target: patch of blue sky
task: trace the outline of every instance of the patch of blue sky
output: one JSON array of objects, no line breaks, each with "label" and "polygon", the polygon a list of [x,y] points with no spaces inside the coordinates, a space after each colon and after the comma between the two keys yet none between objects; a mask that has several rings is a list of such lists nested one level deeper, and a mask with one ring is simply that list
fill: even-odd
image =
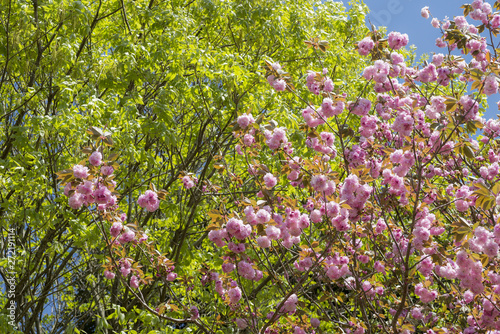
[{"label": "patch of blue sky", "polygon": [[[425,0],[363,0],[370,10],[367,16],[367,26],[370,22],[377,28],[382,26],[387,28],[387,32],[396,31],[408,34],[410,42],[409,45],[414,45],[416,48],[417,59],[421,59],[426,53],[430,58],[435,53],[447,54],[447,49],[437,47],[435,43],[437,38],[442,36],[441,31],[431,26],[431,18],[425,20],[421,15],[421,8],[428,6],[432,16],[440,20],[444,20],[447,16],[451,20],[456,16],[463,15],[463,9],[460,8],[463,4],[472,2],[472,0],[441,0],[437,1]],[[497,103],[500,99],[499,94],[494,94],[488,98],[488,107],[483,117],[487,119],[495,118],[498,112]],[[474,21],[468,18],[469,23],[479,25],[479,21]],[[453,54],[460,55],[459,51],[454,51]],[[347,5],[347,1],[342,1]],[[466,60],[471,59],[466,57]]]}]

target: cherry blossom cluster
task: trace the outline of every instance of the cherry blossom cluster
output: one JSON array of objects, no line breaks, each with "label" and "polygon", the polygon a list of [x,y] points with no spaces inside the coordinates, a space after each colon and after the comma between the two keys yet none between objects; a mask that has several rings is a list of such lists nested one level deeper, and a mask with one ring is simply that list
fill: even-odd
[{"label": "cherry blossom cluster", "polygon": [[68,203],[72,209],[79,209],[83,206],[89,206],[95,204],[100,211],[109,210],[114,210],[117,202],[117,197],[112,193],[116,184],[113,180],[110,180],[108,185],[101,182],[99,177],[94,177],[93,174],[98,172],[104,180],[107,177],[112,175],[114,170],[112,166],[101,166],[99,171],[95,168],[100,165],[101,160],[96,160],[96,153],[100,155],[100,152],[94,152],[92,161],[96,163],[93,168],[94,173],[91,173],[88,167],[78,164],[73,166],[72,172],[75,180],[66,184],[64,188],[64,194],[69,197]]},{"label": "cherry blossom cluster", "polygon": [[[239,184],[232,170],[220,169],[217,176],[230,194],[210,200],[219,201],[209,216],[212,223],[207,228],[208,244],[220,258],[218,264],[211,262],[201,281],[215,290],[213,303],[221,302],[227,309],[225,324],[231,323],[239,329],[257,333],[314,333],[319,332],[370,333],[498,333],[500,329],[500,276],[498,272],[500,237],[500,121],[482,119],[483,101],[499,92],[500,59],[494,38],[500,31],[500,1],[492,5],[481,0],[464,6],[464,15],[442,20],[432,18],[431,25],[443,32],[435,44],[448,50],[432,56],[432,61],[410,66],[403,49],[410,42],[406,34],[391,32],[384,36],[378,31],[372,31],[355,45],[360,56],[371,56],[373,62],[360,73],[359,80],[366,88],[354,94],[336,83],[334,69],[306,70],[299,89],[311,96],[298,110],[303,121],[300,135],[261,115],[255,120],[250,110],[238,116],[234,128],[236,161],[244,166]],[[100,151],[94,151],[86,165],[74,165],[64,191],[73,209],[95,205],[101,215],[117,211],[113,164],[104,161]],[[112,245],[132,248],[145,248],[147,237],[126,225],[127,217],[116,215],[109,217]],[[132,262],[132,256],[122,257],[103,273],[109,280],[120,274],[132,289],[138,289],[145,280],[143,273]],[[267,83],[276,91],[296,94],[280,64],[268,63]],[[163,257],[153,257],[150,262],[157,278],[169,282],[177,281],[172,262]],[[137,204],[151,213],[159,209],[161,193],[151,189],[140,195]],[[179,177],[185,190],[198,190],[196,177],[183,174]],[[195,306],[185,305],[188,321],[196,321],[205,314]],[[431,10],[425,6],[420,13],[425,18],[431,18]]]},{"label": "cherry blossom cluster", "polygon": [[[277,79],[275,75],[268,75],[267,79],[270,85],[277,91],[284,91],[286,88],[286,81],[282,79],[278,78]],[[282,69],[281,65],[277,62],[276,62],[272,64],[272,68],[276,71],[281,71]]]},{"label": "cherry blossom cluster", "polygon": [[[474,332],[485,329],[500,330],[500,316],[495,301],[499,280],[493,271],[498,261],[497,208],[500,189],[491,189],[499,180],[499,148],[495,141],[500,134],[500,122],[493,120],[484,120],[480,113],[482,98],[499,93],[498,73],[494,71],[497,57],[487,38],[479,35],[481,31],[498,29],[498,14],[493,12],[492,5],[475,0],[465,15],[441,21],[434,17],[431,24],[444,32],[437,44],[472,56],[471,60],[443,53],[432,56],[432,62],[410,68],[400,50],[410,42],[406,34],[391,31],[385,39],[375,30],[356,44],[361,56],[371,55],[375,62],[364,69],[362,76],[374,93],[374,98],[335,93],[328,71],[307,71],[304,86],[315,96],[320,97],[319,105],[307,104],[301,112],[307,134],[303,143],[291,142],[286,135],[289,130],[276,126],[247,128],[251,115],[243,114],[235,135],[239,140],[238,153],[246,158],[259,156],[257,142],[263,142],[274,155],[278,155],[281,166],[274,164],[275,172],[259,162],[248,164],[249,174],[261,189],[256,195],[262,203],[240,203],[237,212],[209,233],[209,238],[224,254],[223,272],[230,275],[240,291],[246,290],[245,280],[253,280],[259,270],[266,279],[270,269],[258,252],[271,255],[283,248],[297,254],[287,277],[305,275],[358,293],[367,309],[386,314],[377,324],[381,331],[392,332],[400,327],[404,333],[414,332],[418,326],[440,326],[446,332]],[[280,300],[267,320],[275,324],[264,331],[269,334],[282,327],[280,313],[296,314],[301,294],[295,291]],[[450,316],[433,312],[431,306],[451,302],[479,310],[477,315],[447,304],[465,319],[462,324],[447,323]],[[345,332],[363,333],[371,321],[368,316],[342,323]],[[298,323],[288,329],[292,332],[314,333],[317,313],[311,313],[311,327]],[[281,192],[287,189],[296,189],[302,196],[303,210],[291,205],[294,201]],[[237,322],[250,326],[243,296],[239,301]],[[477,92],[452,94],[450,89],[463,89],[465,83],[473,83]],[[467,22],[467,16],[485,25],[480,29]],[[405,303],[390,298],[393,292],[407,299]],[[431,17],[429,7],[421,10],[422,17]],[[275,77],[268,78],[269,84],[276,89]],[[293,154],[309,148],[309,155]],[[481,127],[484,132],[476,138],[474,132]],[[392,305],[386,309],[379,309],[385,302]],[[462,218],[457,222],[453,219],[457,214]]]},{"label": "cherry blossom cluster", "polygon": [[[171,283],[177,279],[173,262],[153,250],[148,242],[148,234],[138,231],[135,225],[127,224],[127,217],[125,213],[120,212],[118,205],[118,195],[113,173],[118,168],[118,164],[114,162],[118,155],[111,154],[107,160],[103,159],[103,149],[99,148],[89,155],[87,160],[74,165],[72,169],[59,172],[59,178],[63,179],[64,194],[69,197],[68,203],[71,208],[77,210],[86,207],[90,213],[97,216],[96,220],[103,233],[107,233],[104,228],[103,221],[110,223],[109,234],[105,235],[111,255],[103,273],[105,279],[114,280],[119,274],[131,289],[138,289],[144,284],[149,284],[148,279],[138,263],[133,258],[132,251],[139,248],[144,253],[157,278]],[[159,209],[160,202],[159,193],[154,190],[147,190],[138,197],[137,205],[152,213]],[[196,177],[186,176],[182,179],[184,188],[188,189],[193,187],[197,181]],[[189,311],[191,315],[189,319],[195,321],[199,316],[197,306],[192,306]],[[102,140],[102,136],[95,136],[97,144]],[[90,133],[103,131],[99,129],[91,128]],[[88,154],[89,148],[85,148],[84,152]]]}]

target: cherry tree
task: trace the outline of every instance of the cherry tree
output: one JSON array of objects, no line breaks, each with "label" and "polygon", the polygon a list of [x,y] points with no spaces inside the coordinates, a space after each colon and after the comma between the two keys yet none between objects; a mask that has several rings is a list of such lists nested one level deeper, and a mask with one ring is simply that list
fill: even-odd
[{"label": "cherry tree", "polygon": [[[101,129],[89,129],[97,144],[87,149],[88,159],[61,174],[71,208],[91,207],[107,243],[108,259],[103,273],[109,280],[120,280],[150,313],[175,323],[191,323],[204,333],[243,331],[254,333],[492,333],[500,331],[499,213],[500,197],[500,120],[482,118],[488,97],[498,94],[500,69],[496,37],[500,31],[499,0],[494,5],[478,0],[463,6],[464,14],[451,20],[432,18],[431,24],[442,33],[435,44],[447,52],[432,55],[432,60],[412,67],[404,50],[410,39],[405,33],[372,31],[355,45],[361,57],[371,57],[371,62],[362,72],[363,86],[354,94],[338,78],[336,68],[322,67],[320,54],[328,48],[328,42],[313,38],[305,43],[318,58],[319,68],[304,69],[303,78],[293,78],[276,59],[265,62],[266,83],[279,94],[289,94],[300,100],[303,123],[299,129],[282,127],[281,122],[251,110],[238,115],[233,127],[236,157],[220,155],[213,158],[218,177],[201,183],[193,170],[178,177],[185,192],[198,192],[210,203],[207,250],[214,257],[199,267],[200,277],[176,276],[176,263],[157,251],[138,226],[128,226],[115,204],[114,155],[105,156],[100,143],[110,139]],[[151,305],[141,297],[141,287],[158,281],[168,285],[172,295],[170,302]],[[137,204],[151,213],[157,210],[167,193],[152,186],[137,199]],[[197,289],[213,297],[207,301],[188,296]],[[425,6],[421,16],[430,19],[431,11]],[[135,260],[137,252],[145,254],[142,261]]]}]

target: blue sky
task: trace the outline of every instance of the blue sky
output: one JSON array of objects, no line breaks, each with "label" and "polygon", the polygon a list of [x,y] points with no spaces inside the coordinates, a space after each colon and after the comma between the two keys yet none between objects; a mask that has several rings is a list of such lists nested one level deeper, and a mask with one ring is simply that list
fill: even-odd
[{"label": "blue sky", "polygon": [[[465,3],[471,3],[473,0],[437,0],[433,1],[429,0],[363,0],[370,10],[368,17],[375,26],[386,26],[388,31],[397,31],[408,34],[410,43],[417,47],[417,54],[419,57],[423,54],[444,53],[446,51],[435,46],[435,42],[436,38],[441,37],[440,29],[436,29],[431,26],[431,19],[424,19],[420,13],[422,7],[428,6],[433,17],[443,20],[447,15],[452,20],[454,16],[463,15],[463,9],[459,8]],[[496,118],[497,110],[496,103],[499,99],[499,95],[493,95],[488,100],[490,107],[484,117],[487,118]],[[489,1],[491,5],[495,1]]]},{"label": "blue sky", "polygon": [[439,0],[435,1],[427,0],[364,0],[370,9],[369,18],[375,26],[387,26],[389,31],[397,31],[408,34],[410,38],[410,44],[417,46],[417,52],[420,56],[422,53],[443,52],[443,49],[440,49],[435,46],[435,39],[441,36],[440,31],[432,27],[430,19],[424,19],[420,14],[421,8],[428,6],[433,16],[441,20],[448,16],[451,20],[454,16],[463,15],[463,10],[459,7],[464,3],[473,2],[464,0]]}]

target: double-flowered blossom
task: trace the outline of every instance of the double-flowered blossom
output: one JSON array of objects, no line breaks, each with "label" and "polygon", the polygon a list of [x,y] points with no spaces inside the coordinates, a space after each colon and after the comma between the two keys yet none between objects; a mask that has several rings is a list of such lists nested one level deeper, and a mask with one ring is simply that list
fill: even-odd
[{"label": "double-flowered blossom", "polygon": [[106,270],[105,272],[104,270],[104,275],[106,279],[114,279],[115,277],[115,273],[114,273],[110,271]]},{"label": "double-flowered blossom", "polygon": [[277,91],[282,91],[286,90],[286,87],[287,85],[285,80],[277,78],[273,75],[269,75],[267,78],[268,83]]},{"label": "double-flowered blossom", "polygon": [[238,303],[242,296],[242,293],[240,288],[238,287],[234,287],[230,289],[229,289],[227,293],[231,304],[235,304]]},{"label": "double-flowered blossom", "polygon": [[256,275],[256,270],[251,266],[253,265],[245,261],[240,261],[237,266],[238,270],[238,274],[242,276],[244,278],[249,280],[253,280]]},{"label": "double-flowered blossom", "polygon": [[255,137],[253,135],[249,134],[245,134],[243,138],[243,141],[244,145],[248,146],[252,146],[255,142]]},{"label": "double-flowered blossom", "polygon": [[237,118],[237,122],[239,126],[243,129],[247,128],[250,125],[254,123],[255,123],[255,121],[252,115],[253,114],[246,114],[246,113],[241,115]]},{"label": "double-flowered blossom", "polygon": [[490,232],[482,226],[478,226],[474,232],[474,236],[469,242],[469,248],[477,253],[483,252],[485,254],[490,258],[495,258],[498,254],[499,246],[496,239],[494,234]]},{"label": "double-flowered blossom", "polygon": [[81,194],[84,195],[92,195],[93,193],[94,188],[95,184],[91,181],[85,180],[85,181],[77,186],[76,191]]},{"label": "double-flowered blossom", "polygon": [[463,112],[464,119],[467,121],[476,119],[478,114],[479,108],[479,104],[475,99],[470,96],[465,95],[460,98],[459,103],[462,108]]},{"label": "double-flowered blossom", "polygon": [[349,211],[349,217],[355,219],[361,211],[365,205],[367,201],[370,196],[373,189],[370,185],[366,184],[360,184],[359,179],[355,174],[350,174],[344,181],[340,191],[341,200],[346,202],[351,208]]},{"label": "double-flowered blossom", "polygon": [[[284,91],[286,88],[286,81],[282,79],[274,77],[276,76],[274,75],[269,75],[267,78],[268,83],[277,91]],[[282,70],[282,69],[281,65],[277,62],[271,64],[273,70],[278,71]]]},{"label": "double-flowered blossom", "polygon": [[417,72],[417,80],[423,83],[427,83],[436,81],[438,78],[438,72],[436,68],[436,64],[430,63],[425,67]]},{"label": "double-flowered blossom", "polygon": [[102,161],[102,156],[101,152],[97,151],[94,151],[89,157],[89,161],[93,166],[97,166],[101,165]]},{"label": "double-flowered blossom", "polygon": [[305,121],[308,126],[314,128],[320,125],[325,123],[325,118],[323,114],[322,113],[322,109],[320,108],[316,110],[310,106],[308,106],[302,111],[302,115]]},{"label": "double-flowered blossom", "polygon": [[393,32],[389,33],[388,38],[389,47],[395,50],[398,50],[407,45],[409,41],[408,35],[406,34],[402,34],[398,32]]},{"label": "double-flowered blossom", "polygon": [[360,55],[364,55],[365,56],[369,54],[373,48],[375,44],[373,40],[369,37],[366,37],[358,43],[358,51]]},{"label": "double-flowered blossom", "polygon": [[346,149],[346,150],[345,154],[348,161],[351,166],[356,167],[360,165],[364,165],[366,163],[366,159],[367,153],[362,147],[362,145],[356,145],[358,144],[354,145],[353,145],[351,149]]},{"label": "double-flowered blossom", "polygon": [[232,236],[239,240],[243,240],[249,236],[251,236],[250,235],[252,231],[251,225],[247,224],[244,224],[243,221],[235,218],[230,218],[232,219],[229,219],[226,225],[226,230],[229,236]]},{"label": "double-flowered blossom", "polygon": [[434,264],[431,258],[429,257],[425,257],[418,265],[417,267],[419,271],[423,276],[428,277],[432,274],[434,268]]},{"label": "double-flowered blossom", "polygon": [[456,16],[454,19],[456,27],[459,29],[464,29],[469,27],[469,25],[465,17],[463,16]]},{"label": "double-flowered blossom", "polygon": [[334,83],[333,82],[330,78],[326,78],[324,81],[323,91],[328,93],[333,91],[334,87]]},{"label": "double-flowered blossom", "polygon": [[185,176],[182,178],[182,182],[185,189],[190,189],[195,186],[195,182],[193,180],[190,176]]},{"label": "double-flowered blossom", "polygon": [[259,236],[257,239],[257,244],[262,248],[269,248],[271,245],[271,240],[266,236]]},{"label": "double-flowered blossom", "polygon": [[336,188],[336,184],[333,180],[329,180],[327,176],[325,175],[314,175],[311,179],[310,183],[314,190],[318,192],[322,193],[327,196],[331,195],[335,192]]},{"label": "double-flowered blossom", "polygon": [[266,139],[266,143],[272,151],[277,149],[284,144],[288,144],[288,140],[286,136],[286,129],[281,127],[277,127],[279,128],[276,128],[272,131],[267,130],[263,133]]},{"label": "double-flowered blossom", "polygon": [[127,277],[131,272],[132,269],[131,268],[132,266],[129,260],[130,259],[123,258],[125,259],[120,259],[119,263],[120,267],[120,271],[123,277]]},{"label": "double-flowered blossom", "polygon": [[484,133],[485,133],[487,137],[484,138],[488,139],[488,137],[496,137],[500,136],[500,120],[488,119],[490,120],[487,120],[485,125],[484,128]]},{"label": "double-flowered blossom", "polygon": [[345,256],[340,256],[337,252],[333,255],[326,258],[324,262],[326,274],[331,280],[337,280],[341,278],[352,274],[349,269],[348,264],[349,266],[349,258]]},{"label": "double-flowered blossom", "polygon": [[[369,66],[364,69],[363,76],[366,80],[374,80],[374,82],[379,83],[383,83],[388,81],[388,77],[391,69],[391,65],[381,60],[377,60],[374,64],[374,65]],[[399,58],[396,56],[394,56],[395,59]]]},{"label": "double-flowered blossom", "polygon": [[270,240],[277,240],[281,235],[281,229],[276,227],[277,226],[270,225],[266,228],[265,232],[267,236]]},{"label": "double-flowered blossom", "polygon": [[121,244],[125,244],[131,242],[135,239],[135,232],[127,227],[125,227],[122,233],[118,239],[118,240]]},{"label": "double-flowered blossom", "polygon": [[490,75],[486,77],[484,84],[483,90],[485,94],[489,96],[497,93],[499,88],[498,80],[496,76],[494,75]]},{"label": "double-flowered blossom", "polygon": [[421,16],[426,19],[429,18],[430,14],[429,8],[430,7],[426,6],[421,9]]},{"label": "double-flowered blossom", "polygon": [[68,203],[71,208],[75,209],[79,209],[82,207],[84,200],[84,196],[77,192],[75,192],[69,199]]},{"label": "double-flowered blossom", "polygon": [[219,247],[223,247],[226,243],[225,241],[228,236],[228,235],[225,229],[221,229],[223,230],[211,230],[208,235],[209,239],[213,242]]},{"label": "double-flowered blossom", "polygon": [[423,283],[418,283],[415,287],[415,294],[420,297],[420,300],[424,303],[428,303],[432,301],[437,298],[438,294],[438,292],[434,290],[430,290],[424,287]]},{"label": "double-flowered blossom", "polygon": [[73,170],[74,177],[78,179],[86,179],[89,175],[89,171],[88,167],[81,165],[74,165]]},{"label": "double-flowered blossom", "polygon": [[469,209],[471,202],[469,197],[472,195],[472,191],[470,190],[469,186],[465,185],[461,187],[460,187],[455,194],[455,195],[457,199],[455,203],[455,204],[457,211],[462,212],[466,211]]},{"label": "double-flowered blossom", "polygon": [[371,137],[377,130],[378,128],[377,124],[380,121],[378,117],[373,115],[366,115],[361,118],[359,131],[361,135],[367,138]]},{"label": "double-flowered blossom", "polygon": [[401,177],[406,176],[411,167],[413,167],[415,160],[414,154],[412,151],[408,151],[404,152],[403,150],[399,149],[390,154],[390,158],[391,162],[396,166],[393,168],[393,172],[397,175]]},{"label": "double-flowered blossom", "polygon": [[446,108],[445,102],[444,104],[445,98],[440,96],[435,96],[431,98],[430,104],[426,108],[426,116],[430,119],[438,119],[442,116],[446,109]]},{"label": "double-flowered blossom", "polygon": [[114,167],[112,166],[102,166],[101,169],[101,174],[107,176],[112,175],[114,171]]},{"label": "double-flowered blossom", "polygon": [[298,298],[296,294],[291,294],[284,303],[283,306],[283,312],[287,312],[290,314],[291,314],[295,313],[298,301]]},{"label": "double-flowered blossom", "polygon": [[310,92],[318,96],[321,91],[321,82],[318,80],[319,76],[317,73],[309,70],[306,79],[306,85]]},{"label": "double-flowered blossom", "polygon": [[348,103],[348,108],[351,112],[353,114],[360,116],[366,116],[369,112],[371,108],[371,101],[368,100],[363,98],[359,98],[358,100],[351,102]]},{"label": "double-flowered blossom", "polygon": [[94,199],[97,204],[106,204],[111,201],[113,196],[110,190],[105,186],[101,184],[98,184],[95,186],[96,188],[93,194]]},{"label": "double-flowered blossom", "polygon": [[152,212],[156,211],[159,207],[159,201],[157,193],[151,190],[147,190],[143,195],[140,195],[137,202],[140,207],[144,208],[150,212]]},{"label": "double-flowered blossom", "polygon": [[[325,97],[323,100],[320,111],[318,111],[318,115],[321,115],[327,118],[328,118],[332,117],[336,115],[340,115],[344,110],[345,109],[345,105],[343,101],[342,100],[338,100],[334,102],[330,97]],[[307,118],[306,120],[305,118],[306,122],[308,122]],[[311,114],[311,112],[308,113]],[[306,116],[303,117],[306,118]]]},{"label": "double-flowered blossom", "polygon": [[137,276],[133,275],[132,275],[130,279],[130,286],[135,289],[137,289],[139,286],[139,280]]},{"label": "double-flowered blossom", "polygon": [[481,177],[486,180],[491,181],[495,179],[499,173],[500,169],[498,162],[493,162],[492,164],[483,166],[480,167],[479,170]]},{"label": "double-flowered blossom", "polygon": [[254,222],[256,222],[258,224],[263,224],[269,222],[271,218],[271,214],[268,210],[264,209],[259,209],[256,213]]},{"label": "double-flowered blossom", "polygon": [[457,254],[456,258],[457,270],[457,277],[460,281],[460,286],[465,289],[470,289],[472,293],[476,295],[482,293],[484,290],[484,286],[482,283],[482,275],[483,267],[480,261],[476,261],[472,260],[469,256],[464,250],[460,250]]},{"label": "double-flowered blossom", "polygon": [[110,229],[110,235],[114,237],[116,237],[122,232],[123,228],[123,226],[121,222],[114,222]]},{"label": "double-flowered blossom", "polygon": [[[324,154],[323,158],[327,160],[327,161],[331,158],[335,158],[337,152],[333,143],[334,137],[333,133],[326,132],[322,132],[319,137],[308,137],[305,142],[306,146],[313,149],[317,152]],[[296,171],[296,172],[298,176],[298,171]],[[325,158],[328,157],[328,159]]]},{"label": "double-flowered blossom", "polygon": [[398,114],[398,115],[395,119],[393,124],[391,128],[402,136],[409,136],[413,130],[413,127],[415,122],[411,114],[410,114],[406,112],[402,112]]},{"label": "double-flowered blossom", "polygon": [[277,180],[275,176],[273,174],[269,173],[267,173],[263,178],[265,185],[268,188],[272,188],[277,184]]}]

